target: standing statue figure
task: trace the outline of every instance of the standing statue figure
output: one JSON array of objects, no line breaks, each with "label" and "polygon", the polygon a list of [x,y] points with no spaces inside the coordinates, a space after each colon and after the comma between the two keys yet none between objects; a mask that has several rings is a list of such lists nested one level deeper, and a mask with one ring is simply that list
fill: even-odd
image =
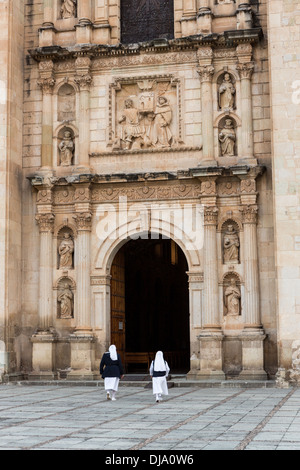
[{"label": "standing statue figure", "polygon": [[61,292],[58,297],[58,301],[61,305],[60,318],[69,318],[73,316],[73,294],[68,283],[63,284],[63,289]]},{"label": "standing statue figure", "polygon": [[61,153],[61,166],[70,166],[72,165],[72,161],[75,145],[72,137],[72,133],[69,131],[64,131],[64,136],[62,141],[59,145],[59,149]]},{"label": "standing statue figure", "polygon": [[221,131],[219,135],[219,140],[221,144],[221,150],[222,156],[234,156],[235,154],[235,148],[236,134],[234,129],[233,122],[231,119],[226,119],[224,128]]},{"label": "standing statue figure", "polygon": [[227,309],[227,315],[235,316],[240,314],[240,301],[241,295],[239,287],[236,284],[236,282],[234,278],[232,278],[229,286],[226,288],[225,293],[225,305]]},{"label": "standing statue figure", "polygon": [[69,233],[64,233],[64,237],[61,243],[60,243],[58,251],[59,251],[60,258],[60,262],[59,269],[72,269],[73,267],[73,261],[74,243]]},{"label": "standing statue figure", "polygon": [[77,0],[63,0],[63,2],[61,8],[61,15],[62,19],[74,18],[76,15],[76,8]]},{"label": "standing statue figure", "polygon": [[238,263],[239,261],[239,249],[240,245],[239,236],[236,230],[235,231],[233,225],[228,225],[227,229],[224,235],[223,247],[224,249],[224,263]]},{"label": "standing statue figure", "polygon": [[134,107],[133,99],[128,98],[125,102],[125,107],[119,120],[119,124],[125,122],[124,128],[123,126],[122,131],[121,138],[125,143],[125,149],[128,150],[134,147],[140,147],[140,145],[135,145],[135,141],[141,138],[143,139],[145,132],[144,126],[140,124],[141,117],[138,109]]},{"label": "standing statue figure", "polygon": [[172,118],[172,111],[167,98],[163,96],[159,96],[157,100],[156,106],[154,128],[154,135],[153,144],[159,147],[170,147],[172,142],[173,136],[169,126],[171,122]]},{"label": "standing statue figure", "polygon": [[230,74],[226,73],[225,73],[222,84],[220,85],[219,90],[219,105],[220,109],[224,110],[225,109],[233,109],[235,104],[235,95],[236,91],[234,86],[232,82]]}]

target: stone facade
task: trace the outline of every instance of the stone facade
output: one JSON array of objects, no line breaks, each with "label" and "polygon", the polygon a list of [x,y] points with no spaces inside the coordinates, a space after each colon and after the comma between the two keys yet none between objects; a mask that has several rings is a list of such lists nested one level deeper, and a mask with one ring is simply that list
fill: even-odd
[{"label": "stone facade", "polygon": [[[289,371],[295,382],[295,346],[299,340],[297,290],[299,278],[297,157],[299,144],[299,93],[297,51],[299,45],[296,4],[292,1],[174,0],[174,39],[163,38],[132,44],[121,44],[121,3],[115,0],[41,0],[17,2],[7,1],[1,3],[1,21],[7,44],[2,53],[0,110],[3,120],[1,175],[1,261],[0,336],[3,354],[1,369],[8,377],[57,378],[61,370],[67,370],[69,379],[98,377],[99,360],[111,341],[111,266],[118,251],[132,236],[156,233],[174,241],[183,251],[188,265],[190,348],[189,377],[199,379],[240,377],[246,380],[273,378],[278,369]],[[12,27],[20,36],[11,35]]]}]

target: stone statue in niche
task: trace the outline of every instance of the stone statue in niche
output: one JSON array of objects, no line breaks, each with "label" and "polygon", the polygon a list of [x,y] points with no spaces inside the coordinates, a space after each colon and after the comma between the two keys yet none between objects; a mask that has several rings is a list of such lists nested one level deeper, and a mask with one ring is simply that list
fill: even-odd
[{"label": "stone statue in niche", "polygon": [[234,109],[235,105],[235,98],[236,90],[232,82],[232,81],[231,77],[229,73],[225,73],[223,80],[219,88],[218,95],[219,93],[219,106],[221,110],[232,109]]},{"label": "stone statue in niche", "polygon": [[74,140],[71,131],[67,130],[66,130],[63,135],[63,139],[59,145],[60,154],[61,156],[60,161],[60,165],[63,166],[70,166],[72,165],[72,161],[75,148]]},{"label": "stone statue in niche", "polygon": [[61,8],[61,15],[62,19],[75,18],[76,16],[76,10],[77,0],[63,0]]},{"label": "stone statue in niche", "polygon": [[225,290],[225,306],[227,311],[227,315],[233,316],[237,316],[241,314],[240,303],[241,293],[239,288],[237,285],[236,281],[233,277],[230,282],[230,284]]},{"label": "stone statue in niche", "polygon": [[59,269],[73,269],[73,262],[74,244],[73,240],[70,234],[66,232],[67,233],[64,233],[63,239],[60,244],[58,249],[60,260],[59,265]]},{"label": "stone statue in niche", "polygon": [[233,121],[230,119],[226,119],[225,124],[223,128],[219,134],[219,139],[221,146],[221,155],[224,156],[233,156],[235,155],[235,151],[236,133],[234,128]]},{"label": "stone statue in niche", "polygon": [[58,302],[60,305],[60,318],[73,318],[73,293],[68,283],[66,281],[62,286],[62,288],[58,296]]},{"label": "stone statue in niche", "polygon": [[234,228],[231,224],[227,226],[227,229],[224,234],[223,244],[224,256],[224,263],[239,263],[239,249],[240,245],[239,236],[237,232]]}]

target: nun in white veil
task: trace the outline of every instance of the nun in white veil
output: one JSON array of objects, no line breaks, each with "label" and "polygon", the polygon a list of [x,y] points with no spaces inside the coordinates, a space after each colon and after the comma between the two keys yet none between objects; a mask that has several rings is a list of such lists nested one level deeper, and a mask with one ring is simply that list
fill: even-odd
[{"label": "nun in white veil", "polygon": [[168,363],[164,359],[163,354],[160,350],[156,353],[155,360],[151,362],[150,370],[150,374],[152,378],[153,393],[156,397],[156,402],[159,403],[162,399],[162,395],[168,395],[167,377],[168,377],[170,370]]},{"label": "nun in white veil", "polygon": [[116,393],[118,389],[120,379],[123,378],[124,374],[123,367],[120,356],[117,352],[115,345],[111,345],[108,352],[104,353],[100,365],[100,373],[104,379],[104,383],[105,389],[107,393],[107,399],[115,401],[116,399]]}]

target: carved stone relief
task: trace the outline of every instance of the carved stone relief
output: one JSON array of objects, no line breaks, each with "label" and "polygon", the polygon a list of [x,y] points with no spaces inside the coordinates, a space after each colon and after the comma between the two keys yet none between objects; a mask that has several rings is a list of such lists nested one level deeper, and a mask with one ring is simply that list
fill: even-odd
[{"label": "carved stone relief", "polygon": [[115,150],[157,149],[158,150],[176,147],[181,143],[180,114],[181,110],[180,101],[180,92],[179,81],[175,80],[170,76],[156,76],[146,78],[117,80],[111,87],[112,98],[111,121],[111,140],[109,144]]}]

